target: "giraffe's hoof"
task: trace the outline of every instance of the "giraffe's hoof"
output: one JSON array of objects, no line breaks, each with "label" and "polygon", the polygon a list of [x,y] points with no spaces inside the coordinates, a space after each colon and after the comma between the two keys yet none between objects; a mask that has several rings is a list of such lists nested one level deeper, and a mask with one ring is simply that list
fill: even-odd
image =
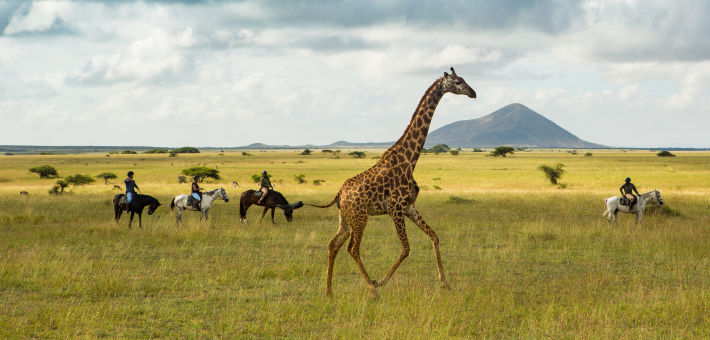
[{"label": "giraffe's hoof", "polygon": [[451,291],[451,289],[448,283],[444,283],[442,286],[442,289],[449,291]]},{"label": "giraffe's hoof", "polygon": [[373,283],[374,287],[380,287],[380,285],[377,280],[372,280],[372,285]]}]

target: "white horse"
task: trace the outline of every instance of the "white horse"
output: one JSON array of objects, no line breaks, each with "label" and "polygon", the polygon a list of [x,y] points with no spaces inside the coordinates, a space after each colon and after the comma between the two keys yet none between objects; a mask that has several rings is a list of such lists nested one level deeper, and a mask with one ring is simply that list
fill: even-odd
[{"label": "white horse", "polygon": [[[221,188],[203,193],[201,204],[200,203],[201,210],[200,221],[204,215],[206,221],[208,218],[208,212],[210,209],[214,200],[218,199],[222,199],[226,202],[230,201],[224,188]],[[189,195],[182,194],[182,195],[175,196],[171,202],[171,214],[177,206],[178,211],[176,215],[176,224],[183,221],[181,219],[183,210],[188,210],[197,211],[193,206],[188,206],[187,203]]]},{"label": "white horse", "polygon": [[[645,210],[647,203],[652,200],[656,200],[660,206],[664,204],[659,191],[658,190],[654,190],[642,194],[639,196],[635,206],[634,213],[636,214],[635,223],[641,225],[638,227],[642,227],[642,215]],[[620,205],[620,197],[616,196],[605,200],[607,209],[603,214],[602,217],[608,214],[607,221],[609,226],[612,215],[618,228],[619,225],[617,216],[618,212],[631,213],[629,206]]]}]

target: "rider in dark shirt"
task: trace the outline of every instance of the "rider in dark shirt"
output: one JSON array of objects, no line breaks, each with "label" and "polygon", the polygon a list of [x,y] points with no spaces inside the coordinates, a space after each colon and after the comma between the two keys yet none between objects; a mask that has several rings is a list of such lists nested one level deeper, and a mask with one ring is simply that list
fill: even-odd
[{"label": "rider in dark shirt", "polygon": [[200,177],[196,174],[193,178],[192,189],[191,194],[196,200],[196,201],[193,206],[197,211],[201,211],[200,203],[201,203],[202,198],[202,194],[200,191],[201,189],[197,183]]},{"label": "rider in dark shirt", "polygon": [[625,180],[625,184],[623,184],[620,188],[621,195],[629,199],[630,203],[629,202],[630,212],[634,213],[634,207],[636,203],[636,197],[631,193],[635,192],[637,196],[638,195],[640,196],[634,184],[631,183],[631,179],[627,177]]},{"label": "rider in dark shirt", "polygon": [[124,181],[126,188],[126,196],[127,200],[126,209],[126,214],[129,210],[129,206],[130,206],[133,199],[136,194],[135,189],[140,189],[136,183],[133,179],[134,175],[134,171],[129,171],[127,174],[128,178],[124,180]]}]

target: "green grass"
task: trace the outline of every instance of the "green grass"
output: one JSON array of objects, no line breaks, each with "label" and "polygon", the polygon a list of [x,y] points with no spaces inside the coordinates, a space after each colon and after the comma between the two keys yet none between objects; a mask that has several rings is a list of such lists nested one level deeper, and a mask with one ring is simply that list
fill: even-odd
[{"label": "green grass", "polygon": [[[251,208],[248,225],[238,223],[238,194],[256,186],[250,183],[251,173],[267,170],[274,175],[272,182],[292,202],[329,203],[344,180],[366,169],[377,161],[372,159],[335,159],[316,151],[303,163],[296,152],[255,152],[253,158],[235,154],[8,156],[0,166],[0,338],[706,338],[710,336],[710,153],[678,153],[678,158],[660,158],[649,152],[594,152],[594,157],[579,157],[565,152],[518,152],[513,158],[484,157],[483,153],[422,155],[415,174],[421,186],[440,186],[442,190],[422,190],[416,207],[440,237],[444,266],[452,291],[440,289],[431,242],[416,226],[407,222],[411,252],[386,287],[378,288],[380,299],[372,299],[358,270],[343,246],[336,261],[332,300],[325,296],[327,244],[337,230],[337,209],[300,208],[291,224],[277,210],[276,225],[260,221],[261,209]],[[222,182],[205,183],[206,190],[224,186],[231,202],[216,201],[208,222],[199,222],[199,214],[186,211],[183,225],[176,225],[169,211],[170,198],[189,191],[189,184],[177,184],[180,171],[198,163],[219,167]],[[629,175],[640,191],[661,190],[666,205],[644,216],[644,229],[635,227],[631,215],[620,214],[620,228],[606,226],[604,199],[618,194],[618,188]],[[129,229],[124,215],[118,225],[112,222],[112,185],[121,183],[120,176],[132,169],[143,192],[158,198],[164,205],[152,216],[144,214],[143,229]],[[360,254],[371,277],[383,278],[401,249],[389,216],[370,217]],[[41,180],[26,169],[50,163],[62,176],[116,172],[120,179],[74,189],[70,194],[52,197],[46,193],[56,180]],[[536,168],[541,164],[564,163],[568,172],[560,180],[567,188],[559,191]],[[325,180],[320,185],[299,184],[293,179],[298,174]],[[381,154],[382,150],[370,150],[368,154]]]}]

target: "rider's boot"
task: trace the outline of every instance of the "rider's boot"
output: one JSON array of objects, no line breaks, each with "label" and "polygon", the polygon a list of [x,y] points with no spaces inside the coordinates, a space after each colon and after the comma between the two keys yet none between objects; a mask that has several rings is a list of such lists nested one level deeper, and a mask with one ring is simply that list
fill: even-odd
[{"label": "rider's boot", "polygon": [[635,212],[634,210],[635,204],[635,200],[631,200],[633,201],[629,204],[630,211],[628,212],[633,213]]},{"label": "rider's boot", "polygon": [[196,202],[193,206],[196,210],[197,211],[201,211],[201,206],[200,208],[201,203],[200,202]]},{"label": "rider's boot", "polygon": [[262,204],[267,195],[267,194],[262,192],[262,195],[260,199],[257,204]]}]

